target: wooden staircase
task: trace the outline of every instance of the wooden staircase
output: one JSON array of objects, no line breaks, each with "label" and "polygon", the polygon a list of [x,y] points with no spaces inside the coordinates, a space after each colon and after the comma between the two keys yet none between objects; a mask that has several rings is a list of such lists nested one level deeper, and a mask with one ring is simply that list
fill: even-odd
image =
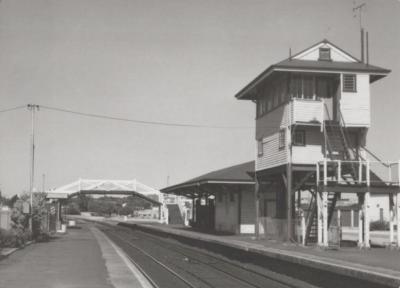
[{"label": "wooden staircase", "polygon": [[338,121],[334,121],[328,120],[330,121],[325,121],[325,137],[327,145],[327,151],[331,160],[355,160],[356,156],[353,150],[349,148],[348,142],[349,142],[347,137],[343,128]]},{"label": "wooden staircase", "polygon": [[[306,219],[307,226],[306,227],[306,235],[305,239],[306,241],[306,245],[310,243],[316,243],[318,239],[317,206],[315,195],[315,193],[314,193],[311,200],[310,205]],[[328,193],[328,227],[332,221],[332,216],[333,218],[334,211],[338,198],[337,193]]]},{"label": "wooden staircase", "polygon": [[[325,144],[327,155],[330,160],[356,160],[356,154],[349,146],[347,137],[343,128],[338,121],[329,120],[324,122],[324,130]],[[317,242],[318,229],[317,216],[317,209],[316,192],[314,192],[308,209],[308,213],[306,217],[306,243],[313,243]],[[358,177],[356,164],[349,162],[351,163],[343,163],[342,166],[341,180],[346,183],[350,184],[356,182]],[[328,227],[331,225],[337,201],[340,199],[341,193],[328,193]],[[336,175],[330,175],[330,177],[334,177],[338,180]]]}]

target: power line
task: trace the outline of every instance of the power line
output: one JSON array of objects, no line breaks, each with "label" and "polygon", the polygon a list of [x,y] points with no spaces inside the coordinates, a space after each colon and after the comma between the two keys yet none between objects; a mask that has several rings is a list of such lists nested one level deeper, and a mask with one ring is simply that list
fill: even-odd
[{"label": "power line", "polygon": [[43,110],[49,110],[66,113],[82,116],[94,118],[98,118],[102,119],[119,121],[128,122],[139,124],[155,125],[160,126],[178,127],[199,128],[223,129],[255,129],[251,126],[233,126],[211,125],[194,124],[186,123],[178,123],[158,121],[149,121],[136,119],[132,119],[120,117],[92,113],[82,112],[75,111],[67,109],[40,105]]},{"label": "power line", "polygon": [[28,107],[25,105],[20,105],[15,107],[14,107],[1,110],[0,109],[0,113],[10,112],[11,111],[17,110]]},{"label": "power line", "polygon": [[[101,119],[116,121],[128,122],[138,124],[150,125],[157,126],[178,127],[195,128],[220,129],[235,130],[244,129],[255,129],[255,126],[235,126],[213,125],[196,124],[188,123],[184,123],[157,121],[150,121],[138,119],[133,119],[107,115],[95,113],[81,112],[73,110],[63,108],[55,107],[45,105],[41,105],[27,104],[1,110],[0,109],[0,113],[7,112],[24,108],[28,107],[33,106],[37,107],[37,109],[42,108],[43,110],[47,110],[75,115],[80,116]],[[257,127],[262,128],[276,128],[280,125],[281,121],[268,121],[269,125],[261,124]]]}]

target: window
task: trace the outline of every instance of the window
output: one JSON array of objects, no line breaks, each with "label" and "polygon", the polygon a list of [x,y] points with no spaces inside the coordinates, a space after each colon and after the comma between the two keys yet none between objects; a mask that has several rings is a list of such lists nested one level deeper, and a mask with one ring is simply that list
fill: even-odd
[{"label": "window", "polygon": [[279,104],[279,99],[278,90],[277,92],[278,88],[277,90],[275,86],[273,90],[272,89],[273,95],[273,108],[276,108]]},{"label": "window", "polygon": [[218,194],[218,199],[217,197],[218,202],[222,202],[223,198],[223,197],[222,193],[218,193],[217,196]]},{"label": "window", "polygon": [[257,117],[260,117],[265,114],[266,110],[266,98],[264,97],[257,99]]},{"label": "window", "polygon": [[268,97],[267,100],[267,110],[265,111],[270,112],[268,111],[272,110],[272,96],[271,98],[272,94],[270,92],[267,97]]},{"label": "window", "polygon": [[327,61],[331,61],[331,53],[330,48],[319,48],[319,60]]},{"label": "window", "polygon": [[306,141],[305,140],[305,131],[303,130],[296,130],[294,134],[293,145],[298,146],[305,146]]},{"label": "window", "polygon": [[314,81],[313,77],[309,76],[303,76],[303,97],[305,99],[313,99],[314,97]]},{"label": "window", "polygon": [[262,156],[263,154],[263,143],[262,139],[258,139],[260,140],[257,140],[257,154],[258,156]]},{"label": "window", "polygon": [[344,74],[343,77],[343,92],[356,92],[356,75],[354,74]]},{"label": "window", "polygon": [[[280,86],[280,104],[283,104],[285,102],[286,98],[286,87],[287,83],[286,81],[282,81],[280,84],[281,88]],[[285,78],[284,80],[286,80]]]},{"label": "window", "polygon": [[308,99],[313,100],[314,98],[314,81],[315,77],[311,75],[295,75],[291,78],[290,85],[290,94],[292,98],[304,99]]},{"label": "window", "polygon": [[281,129],[279,132],[279,150],[284,149],[286,145],[286,131],[285,129]]},{"label": "window", "polygon": [[230,197],[230,202],[234,202],[235,201],[235,197],[234,193],[229,193]]},{"label": "window", "polygon": [[332,98],[332,95],[331,82],[328,78],[322,77],[318,77],[316,80],[316,96],[319,98]]},{"label": "window", "polygon": [[290,94],[292,98],[302,98],[302,86],[301,77],[299,76],[294,76],[291,78],[290,85]]}]

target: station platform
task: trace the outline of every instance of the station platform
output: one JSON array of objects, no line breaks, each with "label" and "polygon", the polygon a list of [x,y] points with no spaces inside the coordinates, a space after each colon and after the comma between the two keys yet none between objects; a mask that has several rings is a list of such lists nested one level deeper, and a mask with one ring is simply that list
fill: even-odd
[{"label": "station platform", "polygon": [[13,253],[0,261],[0,287],[52,288],[56,287],[103,288],[124,288],[133,287],[142,288],[152,287],[147,281],[116,246],[101,232],[90,223],[80,223],[76,229],[69,229],[66,234],[58,235],[48,242],[42,243],[34,243]]},{"label": "station platform", "polygon": [[189,227],[179,226],[171,226],[159,224],[149,224],[124,222],[124,226],[134,225],[140,229],[148,232],[161,233],[167,234],[171,237],[191,239],[195,241],[202,241],[231,248],[254,253],[293,264],[298,264],[326,272],[339,274],[343,276],[354,277],[370,282],[393,287],[400,287],[400,251],[382,248],[374,248],[367,250],[361,250],[356,247],[344,247],[337,250],[327,250],[315,247],[305,247],[290,243],[281,243],[263,239],[255,240],[253,236],[233,235],[216,235],[196,231]]}]

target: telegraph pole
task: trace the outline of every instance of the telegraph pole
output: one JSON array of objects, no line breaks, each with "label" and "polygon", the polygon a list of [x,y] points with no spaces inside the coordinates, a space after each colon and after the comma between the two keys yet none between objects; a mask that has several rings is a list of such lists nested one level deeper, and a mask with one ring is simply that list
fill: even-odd
[{"label": "telegraph pole", "polygon": [[34,163],[35,157],[34,159],[35,149],[35,143],[34,139],[35,133],[35,112],[40,110],[39,109],[39,105],[32,104],[28,104],[27,107],[28,109],[31,113],[31,154],[30,161],[31,159],[30,166],[30,181],[29,185],[30,199],[30,218],[29,225],[32,232],[32,226],[33,206],[33,197],[34,177],[34,170],[35,166]]},{"label": "telegraph pole", "polygon": [[45,192],[45,179],[46,175],[44,172],[42,175],[42,192]]}]

